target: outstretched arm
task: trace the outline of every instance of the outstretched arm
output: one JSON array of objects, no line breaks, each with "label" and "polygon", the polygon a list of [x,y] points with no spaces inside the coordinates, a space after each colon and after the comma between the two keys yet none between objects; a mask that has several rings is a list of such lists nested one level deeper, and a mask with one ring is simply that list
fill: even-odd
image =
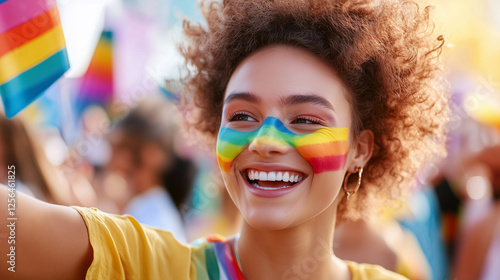
[{"label": "outstretched arm", "polygon": [[15,188],[8,187],[0,184],[0,279],[84,279],[87,269],[92,261],[92,250],[84,221],[78,212],[72,208],[45,203],[15,191]]}]

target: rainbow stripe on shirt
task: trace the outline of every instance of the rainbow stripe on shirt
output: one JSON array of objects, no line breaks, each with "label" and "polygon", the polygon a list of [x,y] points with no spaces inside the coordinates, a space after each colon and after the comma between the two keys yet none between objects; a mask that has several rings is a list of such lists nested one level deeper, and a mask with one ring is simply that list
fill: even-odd
[{"label": "rainbow stripe on shirt", "polygon": [[192,248],[192,261],[195,268],[195,274],[193,279],[204,280],[204,279],[217,280],[243,280],[245,279],[236,256],[233,253],[230,246],[224,238],[220,236],[210,236],[212,237],[202,238],[197,240],[190,244]]},{"label": "rainbow stripe on shirt", "polygon": [[283,123],[278,118],[272,117],[268,117],[258,129],[248,132],[235,130],[230,128],[222,127],[220,129],[217,141],[217,159],[222,170],[229,172],[234,158],[240,153],[252,142],[263,145],[292,145],[311,165],[315,173],[321,173],[327,171],[333,171],[343,169],[347,158],[348,144],[348,128],[322,128],[311,133],[305,134],[296,134],[287,129]]},{"label": "rainbow stripe on shirt", "polygon": [[70,68],[66,50],[66,45],[55,0],[0,0],[0,94],[4,104],[6,116],[10,118],[14,116],[42,94],[41,93],[62,76]]}]

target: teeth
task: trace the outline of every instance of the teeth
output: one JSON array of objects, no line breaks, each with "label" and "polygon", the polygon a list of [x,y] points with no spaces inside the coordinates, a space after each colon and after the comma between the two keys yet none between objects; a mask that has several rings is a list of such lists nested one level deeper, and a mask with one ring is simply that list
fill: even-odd
[{"label": "teeth", "polygon": [[285,182],[288,182],[289,180],[289,173],[287,172],[285,172],[284,176],[283,174],[283,179],[281,179]]},{"label": "teeth", "polygon": [[282,172],[278,172],[276,177],[276,181],[282,181]]},{"label": "teeth", "polygon": [[302,181],[303,177],[301,174],[295,174],[292,172],[285,172],[275,171],[267,172],[255,170],[248,170],[247,173],[248,179],[253,181],[257,180],[262,181],[279,181],[295,183]]}]

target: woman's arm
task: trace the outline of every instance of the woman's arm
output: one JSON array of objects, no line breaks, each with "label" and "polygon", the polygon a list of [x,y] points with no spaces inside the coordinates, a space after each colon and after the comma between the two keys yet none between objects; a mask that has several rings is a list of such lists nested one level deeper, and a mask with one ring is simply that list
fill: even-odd
[{"label": "woman's arm", "polygon": [[72,208],[48,204],[25,195],[15,192],[15,188],[11,188],[0,184],[0,279],[84,279],[86,272],[92,261],[92,250],[84,221],[78,212]]}]

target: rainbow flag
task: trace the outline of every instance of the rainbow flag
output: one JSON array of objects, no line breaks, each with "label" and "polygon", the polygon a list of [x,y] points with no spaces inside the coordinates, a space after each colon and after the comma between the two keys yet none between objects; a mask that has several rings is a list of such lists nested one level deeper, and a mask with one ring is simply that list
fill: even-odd
[{"label": "rainbow flag", "polygon": [[307,134],[296,134],[287,129],[283,123],[278,119],[274,117],[268,117],[264,121],[260,128],[248,132],[235,130],[230,128],[221,127],[219,133],[216,146],[219,165],[224,171],[229,172],[233,159],[240,153],[254,140],[256,144],[267,145],[276,145],[281,146],[290,145],[296,149],[311,165],[315,173],[338,170],[344,168],[347,157],[348,145],[348,128],[322,128]]},{"label": "rainbow flag", "polygon": [[81,79],[80,88],[76,100],[76,106],[80,114],[88,105],[98,105],[104,107],[108,105],[112,98],[114,89],[113,86],[113,52],[112,48],[113,36],[113,32],[105,30],[102,33],[95,49],[92,59],[86,72]]},{"label": "rainbow flag", "polygon": [[66,46],[57,7],[56,0],[0,0],[0,94],[4,104],[6,116],[9,118],[14,116],[42,94],[45,90],[63,75],[70,68],[66,50]]}]

